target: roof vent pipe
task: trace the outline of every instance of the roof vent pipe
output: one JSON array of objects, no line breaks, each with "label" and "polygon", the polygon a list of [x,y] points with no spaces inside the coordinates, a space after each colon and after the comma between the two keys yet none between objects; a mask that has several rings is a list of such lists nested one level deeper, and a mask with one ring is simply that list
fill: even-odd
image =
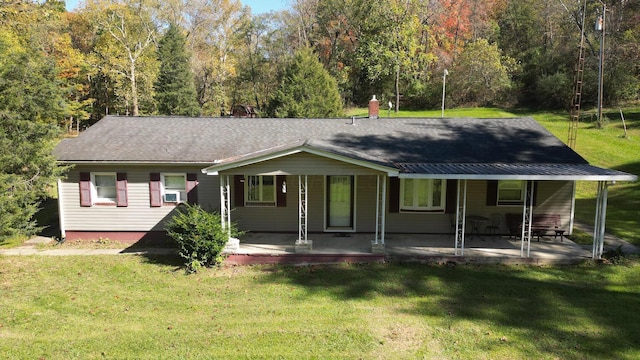
[{"label": "roof vent pipe", "polygon": [[369,101],[368,112],[368,117],[371,119],[378,119],[379,113],[379,103],[377,99],[376,100],[376,95],[373,95],[372,99]]}]

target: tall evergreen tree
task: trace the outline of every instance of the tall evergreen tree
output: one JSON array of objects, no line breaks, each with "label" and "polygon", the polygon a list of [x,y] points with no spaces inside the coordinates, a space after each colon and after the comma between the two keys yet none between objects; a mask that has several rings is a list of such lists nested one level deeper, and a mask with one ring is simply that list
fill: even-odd
[{"label": "tall evergreen tree", "polygon": [[38,230],[33,217],[41,200],[47,196],[51,186],[60,175],[61,168],[57,167],[52,151],[60,133],[56,123],[62,116],[64,103],[52,63],[46,60],[38,51],[22,46],[18,36],[0,27],[0,238],[17,234],[31,234]]},{"label": "tall evergreen tree", "polygon": [[279,88],[271,99],[269,106],[269,115],[277,117],[292,118],[315,118],[338,117],[343,115],[342,103],[337,84],[334,78],[326,71],[310,48],[303,48],[296,53],[291,63],[285,70]]},{"label": "tall evergreen tree", "polygon": [[160,72],[155,85],[156,93],[155,98],[158,104],[159,113],[167,115],[177,115],[196,116],[200,114],[194,82],[190,67],[189,56],[185,49],[185,44],[186,40],[177,25],[172,24],[167,31],[159,43],[158,52],[158,56],[160,63]]}]

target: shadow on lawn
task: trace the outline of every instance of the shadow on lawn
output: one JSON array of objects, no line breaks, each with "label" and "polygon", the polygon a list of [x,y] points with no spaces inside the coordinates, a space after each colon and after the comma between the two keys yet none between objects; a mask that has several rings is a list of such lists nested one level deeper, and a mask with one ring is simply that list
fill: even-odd
[{"label": "shadow on lawn", "polygon": [[[596,265],[550,268],[455,265],[433,266],[414,264],[389,264],[384,265],[317,267],[283,267],[262,278],[267,282],[296,285],[306,290],[308,294],[325,294],[343,300],[371,300],[374,305],[380,297],[398,298],[399,311],[421,317],[428,317],[447,324],[458,321],[482,321],[488,329],[494,324],[524,333],[539,353],[562,358],[621,358],[633,351],[640,351],[640,313],[633,309],[640,309],[640,293],[608,290],[607,274],[613,273],[614,266]],[[495,342],[485,346],[499,346]],[[579,321],[584,321],[586,326],[580,326]],[[625,287],[624,282],[615,285]]]}]

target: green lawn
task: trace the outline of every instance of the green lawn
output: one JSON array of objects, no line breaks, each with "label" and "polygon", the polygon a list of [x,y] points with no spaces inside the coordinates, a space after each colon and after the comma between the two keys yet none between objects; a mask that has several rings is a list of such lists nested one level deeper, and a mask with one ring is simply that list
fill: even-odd
[{"label": "green lawn", "polygon": [[638,359],[640,355],[640,264],[630,259],[619,265],[586,265],[561,267],[496,266],[395,264],[291,267],[253,266],[208,269],[187,277],[174,259],[131,256],[23,257],[0,257],[0,353],[6,359],[97,359],[326,358],[551,359]]},{"label": "green lawn", "polygon": [[[635,174],[640,174],[640,107],[631,107],[623,110],[627,128],[626,138],[619,109],[604,110],[604,115],[608,120],[603,129],[596,128],[594,111],[583,112],[577,133],[576,150],[593,165],[620,170]],[[640,186],[640,182],[634,183],[618,183],[609,188],[607,215],[607,231],[640,246]],[[549,112],[509,111],[493,108],[466,108],[446,110],[445,117],[454,117],[500,118],[504,117],[531,116],[561,140],[567,142],[569,123],[568,113],[564,112],[553,113]],[[576,220],[593,225],[595,216],[595,202],[597,182],[578,182],[576,194]],[[390,112],[391,117],[441,117],[441,110],[429,111],[401,111],[397,114]],[[366,114],[367,109],[349,109],[348,115]],[[380,111],[382,119],[389,114],[385,111]]]},{"label": "green lawn", "polygon": [[[490,359],[640,359],[640,259],[628,259],[618,265],[592,264],[558,267],[391,264],[292,267],[252,266],[206,269],[195,275],[185,276],[180,259],[136,256],[0,257],[0,359],[101,359],[322,358],[367,359],[371,358]],[[621,138],[621,128],[612,121],[604,130],[595,129],[590,123],[582,123],[578,135],[578,151],[594,164],[639,173],[638,148],[640,112],[626,114],[630,138]],[[610,189],[607,229],[639,244],[638,225],[640,187],[636,184],[617,184]],[[585,182],[578,187],[577,217],[592,222],[594,187]],[[539,113],[531,115],[564,141],[569,126],[563,114]],[[446,116],[497,117],[519,115],[495,109],[462,109],[456,116],[453,109]],[[417,113],[412,116],[440,116],[438,111]]]}]

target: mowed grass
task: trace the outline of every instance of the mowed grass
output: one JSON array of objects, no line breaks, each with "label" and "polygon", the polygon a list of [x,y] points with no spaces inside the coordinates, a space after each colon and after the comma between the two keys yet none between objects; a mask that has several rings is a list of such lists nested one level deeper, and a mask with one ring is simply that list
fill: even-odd
[{"label": "mowed grass", "polygon": [[[640,171],[640,107],[628,107],[623,110],[627,130],[626,137],[619,109],[606,109],[603,113],[606,120],[602,129],[596,127],[594,110],[583,112],[579,123],[576,141],[576,151],[593,165],[622,171],[638,175]],[[626,183],[611,185],[608,191],[607,232],[618,236],[640,247],[640,182]],[[525,110],[517,110],[511,111],[493,108],[466,108],[445,110],[445,117],[503,118],[507,117],[530,116],[565,143],[568,141],[569,117],[568,112],[533,112]],[[577,185],[576,196],[576,220],[593,226],[595,217],[597,182],[580,181]],[[439,118],[442,110],[431,110],[429,111],[401,111],[397,114],[391,113],[391,117],[430,117]],[[366,114],[368,110],[362,108],[349,110],[348,115]],[[386,111],[380,111],[382,119],[388,115]]]},{"label": "mowed grass", "polygon": [[0,257],[0,354],[6,359],[123,359],[298,358],[389,359],[411,358],[466,359],[638,359],[640,355],[640,265],[631,259],[617,266],[588,264],[566,267],[549,267],[395,264],[290,267],[274,266],[252,266],[211,269],[189,276],[171,258],[152,258],[128,256],[27,257]]}]

